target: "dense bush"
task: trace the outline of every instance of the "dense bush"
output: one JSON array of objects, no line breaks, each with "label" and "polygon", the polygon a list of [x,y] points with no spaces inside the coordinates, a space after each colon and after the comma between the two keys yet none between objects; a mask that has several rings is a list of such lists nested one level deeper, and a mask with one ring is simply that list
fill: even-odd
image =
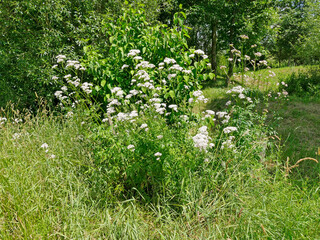
[{"label": "dense bush", "polygon": [[[287,77],[283,79],[281,79],[281,81],[286,83],[287,85],[286,90],[287,90],[289,94],[294,94],[298,96],[320,96],[320,67],[311,67],[306,71],[301,71],[297,73],[293,73]],[[279,85],[283,87],[283,83]]]}]

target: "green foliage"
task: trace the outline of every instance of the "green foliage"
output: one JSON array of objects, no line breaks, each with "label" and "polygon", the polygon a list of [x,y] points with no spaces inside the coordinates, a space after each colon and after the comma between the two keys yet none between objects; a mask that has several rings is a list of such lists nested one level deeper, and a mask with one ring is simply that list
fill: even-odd
[{"label": "green foliage", "polygon": [[[183,25],[184,21],[183,13],[177,13],[173,20],[175,25],[171,28],[161,24],[152,25],[146,21],[144,10],[137,10],[129,7],[118,19],[116,23],[108,22],[104,22],[104,31],[109,43],[104,47],[98,49],[88,45],[85,49],[86,54],[85,59],[85,64],[88,74],[95,86],[93,94],[101,102],[105,103],[114,87],[120,87],[127,92],[135,87],[132,80],[139,82],[141,71],[146,70],[155,88],[162,87],[164,79],[170,82],[168,88],[164,88],[159,96],[167,99],[172,103],[179,103],[183,100],[187,100],[190,97],[189,92],[199,89],[201,81],[214,78],[213,73],[205,74],[208,72],[207,61],[196,54],[195,59],[190,57],[194,50],[189,51],[187,43],[188,28]],[[175,69],[168,70],[170,64],[177,64],[190,73],[181,75],[181,70]],[[172,61],[164,63],[166,58]],[[149,63],[153,66],[148,70]],[[148,60],[148,63],[141,60]],[[141,90],[146,91],[147,87]],[[174,78],[171,76],[177,74]]]},{"label": "green foliage", "polygon": [[306,71],[300,71],[297,73],[293,73],[290,75],[280,80],[285,82],[288,85],[287,90],[289,94],[292,94],[303,97],[306,96],[319,96],[320,90],[320,67],[311,67]]}]

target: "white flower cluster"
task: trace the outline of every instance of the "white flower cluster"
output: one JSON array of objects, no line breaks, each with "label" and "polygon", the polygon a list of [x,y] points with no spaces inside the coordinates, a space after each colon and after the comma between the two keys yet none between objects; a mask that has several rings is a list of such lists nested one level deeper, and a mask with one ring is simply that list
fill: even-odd
[{"label": "white flower cluster", "polygon": [[171,63],[174,64],[176,63],[176,60],[175,59],[167,58],[167,56],[164,60],[164,63],[169,64]]},{"label": "white flower cluster", "polygon": [[135,146],[131,144],[132,145],[128,145],[127,148],[127,149],[131,151],[135,151]]},{"label": "white flower cluster", "polygon": [[198,148],[202,151],[207,151],[208,146],[209,147],[213,147],[214,145],[213,143],[209,143],[209,142],[211,139],[208,134],[207,127],[208,126],[203,126],[198,129],[198,134],[193,137],[194,145],[194,146]]},{"label": "white flower cluster", "polygon": [[57,63],[64,62],[66,58],[66,56],[64,55],[58,55],[57,57],[56,55]]},{"label": "white flower cluster", "polygon": [[170,70],[174,70],[181,71],[185,70],[180,66],[181,65],[175,64],[168,69]]},{"label": "white flower cluster", "polygon": [[214,118],[215,114],[215,112],[211,110],[205,110],[207,111],[203,112],[204,116],[202,119],[203,120],[207,118],[211,118],[215,121],[217,119]]},{"label": "white flower cluster", "polygon": [[225,128],[224,127],[223,132],[226,134],[233,132],[238,130],[236,129],[238,128],[230,126]]},{"label": "white flower cluster", "polygon": [[86,82],[85,82],[81,85],[81,89],[88,94],[90,94],[92,92],[91,88],[93,85],[93,84]]},{"label": "white flower cluster", "polygon": [[133,49],[131,50],[130,50],[127,56],[129,57],[133,57],[139,54],[140,52],[141,51],[137,49]]},{"label": "white flower cluster", "polygon": [[224,124],[228,123],[230,119],[230,114],[229,116],[227,112],[216,112],[216,116],[220,119],[224,119],[220,122],[223,124]]},{"label": "white flower cluster", "polygon": [[235,137],[234,136],[230,136],[226,141],[222,142],[221,147],[221,149],[227,148],[231,148],[230,149],[235,147],[234,143],[233,145],[232,142]]},{"label": "white flower cluster", "polygon": [[43,143],[40,147],[40,148],[44,149],[47,154],[49,146],[47,143]]},{"label": "white flower cluster", "polygon": [[190,55],[189,57],[192,58],[195,56],[194,54],[201,55],[203,58],[203,59],[207,59],[208,57],[204,52],[203,50],[199,49],[198,49],[193,52],[195,53]]},{"label": "white flower cluster", "polygon": [[6,121],[7,123],[7,118],[3,117],[0,117],[0,126],[4,124]]},{"label": "white flower cluster", "polygon": [[144,68],[151,68],[149,69],[155,68],[155,65],[150,63],[147,61],[142,61],[142,62],[136,65],[135,69]]},{"label": "white flower cluster", "polygon": [[[203,92],[200,90],[196,90],[198,91],[194,91],[193,94],[193,95],[196,99],[195,103],[196,101],[196,103],[201,102],[207,103],[208,101],[208,99],[204,97]],[[190,103],[190,98],[189,101]],[[193,99],[192,100],[193,102]]]},{"label": "white flower cluster", "polygon": [[235,97],[236,96],[240,99],[245,99],[250,103],[252,103],[253,102],[251,98],[249,97],[245,97],[247,96],[243,93],[245,89],[244,88],[240,86],[237,86],[233,88],[232,89],[227,91],[226,93],[229,94],[233,94],[231,95]]}]

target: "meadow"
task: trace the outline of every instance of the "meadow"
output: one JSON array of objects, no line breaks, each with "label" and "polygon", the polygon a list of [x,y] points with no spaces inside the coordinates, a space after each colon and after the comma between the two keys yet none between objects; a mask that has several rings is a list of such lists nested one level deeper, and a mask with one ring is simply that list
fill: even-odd
[{"label": "meadow", "polygon": [[[274,139],[277,148],[271,157],[257,161],[248,148],[229,171],[227,168],[215,168],[215,174],[210,178],[190,176],[188,187],[182,202],[174,203],[164,197],[156,202],[145,204],[138,195],[125,199],[119,198],[110,200],[96,197],[104,194],[93,186],[91,176],[87,171],[94,159],[92,150],[98,142],[89,141],[87,130],[91,128],[87,117],[81,111],[74,113],[74,117],[66,119],[63,115],[49,113],[44,104],[34,117],[8,109],[2,111],[18,121],[1,125],[1,180],[1,192],[0,233],[1,239],[130,239],[318,239],[320,235],[319,224],[320,217],[319,165],[312,161],[306,161],[292,171],[286,171],[286,159],[290,158],[290,166],[300,159],[306,157],[312,157],[319,160],[319,156],[315,154],[319,141],[317,101],[305,103],[303,99],[293,97],[280,105],[275,102],[270,102],[269,113],[277,112],[277,116],[282,118],[276,126],[278,137]],[[204,89],[204,95],[214,102],[221,94],[208,95],[214,91],[220,93],[224,90]],[[212,187],[212,181],[218,180],[219,175],[224,175],[222,182],[218,182],[213,189],[203,188],[203,184]],[[255,142],[250,148],[255,149],[262,142]],[[22,123],[17,120],[24,118]]]},{"label": "meadow", "polygon": [[[242,34],[234,38],[235,44],[227,44],[220,53],[226,64],[213,67],[215,61],[200,48],[190,47],[189,23],[181,5],[174,14],[169,26],[159,21],[151,22],[149,14],[142,6],[125,2],[125,7],[115,15],[99,15],[97,10],[88,11],[83,25],[79,14],[75,25],[67,21],[74,35],[56,42],[61,48],[57,54],[42,53],[41,58],[25,63],[22,69],[31,70],[17,72],[10,82],[11,70],[0,64],[6,78],[0,85],[3,93],[0,114],[0,239],[239,239],[320,239],[320,156],[320,107],[320,73],[318,65],[304,65],[271,69],[267,60],[270,55],[263,46],[252,44],[251,36]],[[55,6],[44,5],[40,7],[44,13]],[[56,10],[59,22],[65,16]],[[26,72],[32,81],[28,82],[23,76]],[[17,52],[7,52],[15,57],[19,50],[17,46]],[[223,29],[231,27],[227,21]],[[60,2],[59,7],[69,7]],[[49,34],[44,45],[51,39]],[[98,6],[87,4],[87,8]],[[34,9],[32,4],[26,7]],[[6,88],[8,81],[12,85]]]}]

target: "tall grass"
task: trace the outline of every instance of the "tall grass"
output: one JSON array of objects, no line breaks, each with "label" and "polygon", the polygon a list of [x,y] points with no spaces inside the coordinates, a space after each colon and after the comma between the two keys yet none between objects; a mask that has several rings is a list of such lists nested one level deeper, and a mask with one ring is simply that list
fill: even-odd
[{"label": "tall grass", "polygon": [[[169,204],[143,204],[137,199],[102,204],[94,196],[95,190],[83,170],[92,162],[92,147],[95,143],[89,142],[86,133],[90,127],[84,118],[79,115],[69,119],[42,111],[35,117],[24,116],[24,123],[8,123],[0,127],[0,239],[228,239],[316,239],[320,238],[319,225],[319,188],[295,187],[286,180],[282,166],[270,166],[266,163],[257,162],[249,167],[248,162],[252,163],[253,156],[247,154],[238,162],[233,165],[232,171],[227,168],[216,173],[210,181],[214,181],[223,174],[225,181],[220,183],[215,189],[202,189],[203,183],[209,179],[199,176],[190,178],[190,186],[183,196],[184,202],[179,205],[179,212]],[[43,143],[48,143],[48,148],[40,148]],[[277,152],[270,156],[277,158]],[[208,186],[213,185],[207,182]]]}]

